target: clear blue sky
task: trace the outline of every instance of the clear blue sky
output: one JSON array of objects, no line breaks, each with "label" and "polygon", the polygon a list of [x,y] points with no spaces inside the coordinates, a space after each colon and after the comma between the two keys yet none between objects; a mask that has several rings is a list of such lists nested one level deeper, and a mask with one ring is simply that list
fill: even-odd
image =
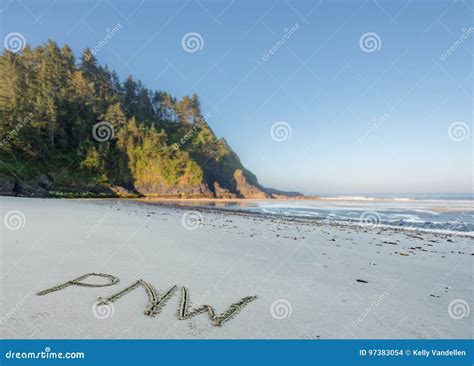
[{"label": "clear blue sky", "polygon": [[[247,167],[256,174],[263,185],[312,193],[352,192],[471,192],[473,147],[472,62],[474,33],[468,28],[474,26],[471,1],[320,1],[108,1],[4,1],[0,4],[2,37],[11,32],[21,32],[29,44],[37,45],[50,39],[69,44],[78,56],[86,46],[95,47],[115,25],[121,24],[121,28],[96,54],[99,62],[117,70],[122,79],[131,74],[153,89],[162,89],[179,96],[195,92],[200,95],[204,112],[212,113],[209,122],[218,136],[225,137]],[[190,32],[199,33],[203,40],[202,49],[193,53],[185,52],[181,43],[183,36]],[[283,120],[291,126],[291,138],[281,142],[274,141],[270,134],[272,124]],[[375,32],[381,40],[375,52],[365,52],[360,46],[360,37],[367,32]],[[457,142],[449,138],[448,129],[456,121],[466,123],[461,129],[461,137],[469,131],[471,136]],[[297,23],[298,27],[267,61],[263,56]],[[442,56],[453,45],[454,49],[444,60]],[[466,39],[456,45],[464,33]]]}]

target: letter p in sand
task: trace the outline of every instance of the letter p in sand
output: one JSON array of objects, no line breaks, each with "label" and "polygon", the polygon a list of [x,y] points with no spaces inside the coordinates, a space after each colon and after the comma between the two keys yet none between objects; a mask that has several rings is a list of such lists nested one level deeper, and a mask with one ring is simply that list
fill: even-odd
[{"label": "letter p in sand", "polygon": [[[113,285],[119,282],[119,279],[116,277],[108,274],[102,273],[89,273],[84,275],[51,288],[38,292],[37,295],[41,296],[53,292],[61,290],[72,285],[80,286],[85,287],[105,287]],[[90,276],[102,277],[109,280],[109,282],[104,284],[86,283],[81,281],[85,279]]]}]

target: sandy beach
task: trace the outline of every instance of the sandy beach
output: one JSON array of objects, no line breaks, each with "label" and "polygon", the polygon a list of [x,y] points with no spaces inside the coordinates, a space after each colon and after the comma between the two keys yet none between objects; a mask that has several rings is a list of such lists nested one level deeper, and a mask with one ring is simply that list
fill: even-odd
[{"label": "sandy beach", "polygon": [[[2,338],[299,338],[316,339],[339,338],[473,338],[472,316],[465,315],[473,301],[473,238],[462,236],[321,223],[316,221],[293,221],[287,218],[187,208],[171,207],[127,200],[71,200],[0,197],[2,215],[1,248],[1,300],[0,334]],[[184,321],[178,318],[183,285],[188,291],[190,307],[206,304],[211,305],[218,314],[225,312],[230,305],[248,296],[257,296],[221,326],[214,326],[207,311]],[[140,279],[153,286],[161,296],[176,284],[177,288],[154,318],[143,314],[149,302],[146,289],[137,288],[108,305],[95,306],[97,299],[118,293]],[[104,287],[88,287],[73,285],[38,297],[36,293],[79,277],[88,273],[104,273],[118,278],[118,283]],[[105,284],[110,280],[90,276],[82,282]]]}]

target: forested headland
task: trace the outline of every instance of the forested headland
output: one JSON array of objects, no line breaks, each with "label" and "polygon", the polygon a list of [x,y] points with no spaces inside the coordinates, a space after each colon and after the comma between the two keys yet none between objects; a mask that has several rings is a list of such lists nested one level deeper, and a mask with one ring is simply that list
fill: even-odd
[{"label": "forested headland", "polygon": [[148,196],[166,197],[267,198],[276,197],[285,193],[262,187],[255,176],[243,166],[238,157],[223,138],[216,137],[201,110],[199,98],[196,94],[178,99],[164,91],[149,89],[130,76],[123,82],[106,66],[100,66],[91,51],[87,48],[77,60],[69,46],[59,47],[53,40],[34,48],[27,46],[19,54],[6,51],[0,55],[0,194],[31,196],[117,196],[121,197]]}]

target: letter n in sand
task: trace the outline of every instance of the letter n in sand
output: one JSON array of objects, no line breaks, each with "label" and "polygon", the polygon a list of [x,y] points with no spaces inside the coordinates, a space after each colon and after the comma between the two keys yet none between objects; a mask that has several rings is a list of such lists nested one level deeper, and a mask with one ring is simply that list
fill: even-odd
[{"label": "letter n in sand", "polygon": [[149,303],[147,307],[144,312],[144,314],[152,317],[158,314],[166,303],[173,295],[177,289],[176,284],[169,289],[162,295],[159,295],[153,286],[140,279],[131,285],[121,291],[106,298],[98,298],[98,305],[106,305],[109,303],[115,302],[116,300],[132,291],[141,286],[145,289],[147,296],[148,294]]}]

